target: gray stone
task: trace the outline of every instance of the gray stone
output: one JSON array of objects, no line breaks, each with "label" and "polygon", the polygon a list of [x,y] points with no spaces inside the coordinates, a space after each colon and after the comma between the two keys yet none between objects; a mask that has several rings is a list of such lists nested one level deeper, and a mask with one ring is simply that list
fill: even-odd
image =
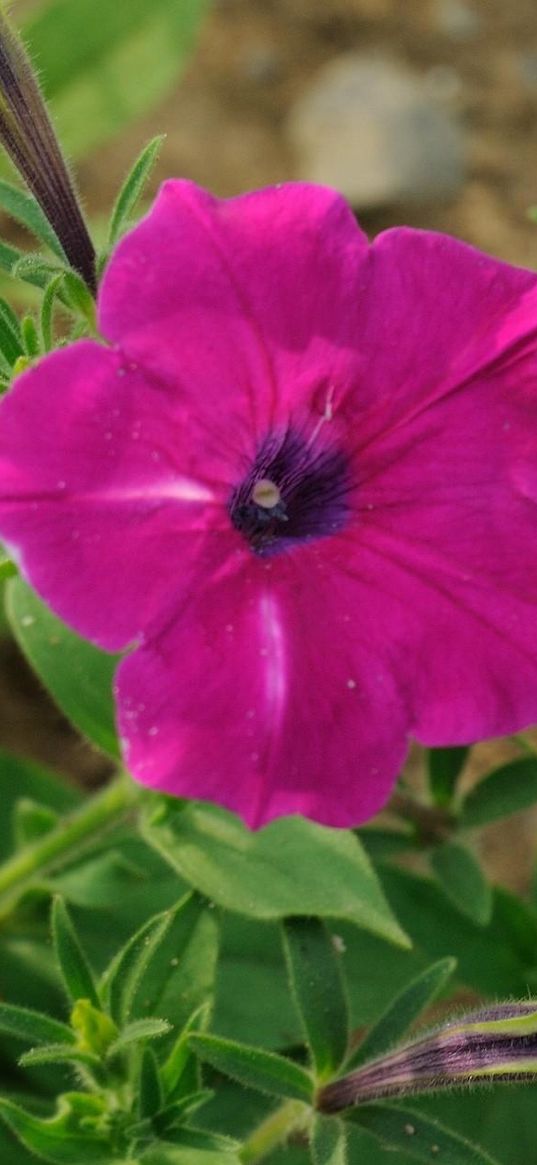
[{"label": "gray stone", "polygon": [[453,39],[462,41],[471,39],[478,35],[481,29],[482,21],[480,15],[464,0],[436,0],[434,13],[439,30]]},{"label": "gray stone", "polygon": [[288,135],[295,152],[298,176],[304,179],[333,186],[341,191],[357,209],[375,208],[410,199],[425,200],[451,197],[460,185],[463,175],[463,134],[447,102],[434,98],[427,80],[397,61],[387,58],[349,54],[332,61],[320,71],[307,91],[303,93],[290,112],[287,125]]}]

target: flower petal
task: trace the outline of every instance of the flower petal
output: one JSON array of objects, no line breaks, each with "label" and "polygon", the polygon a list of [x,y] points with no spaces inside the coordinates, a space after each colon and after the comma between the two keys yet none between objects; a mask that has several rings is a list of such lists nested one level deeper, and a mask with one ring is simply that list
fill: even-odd
[{"label": "flower petal", "polygon": [[65,622],[106,649],[115,650],[144,635],[173,599],[176,609],[183,593],[192,585],[193,571],[218,570],[224,558],[241,554],[240,539],[232,529],[217,486],[193,475],[185,439],[181,400],[148,381],[116,354],[91,341],[82,341],[48,357],[18,379],[3,402],[0,438],[0,531],[32,584]]},{"label": "flower petal", "polygon": [[320,416],[335,384],[349,383],[356,358],[356,303],[360,266],[368,245],[344,200],[332,190],[300,183],[270,188],[221,202],[187,181],[167,181],[148,217],[119,244],[105,276],[100,296],[100,324],[104,335],[168,384],[183,382],[185,392],[190,392],[196,408],[210,411],[216,423],[224,414],[229,424],[246,412],[259,438],[273,425],[290,421],[288,416],[316,394]]},{"label": "flower petal", "polygon": [[348,415],[359,417],[358,448],[363,451],[376,439],[397,426],[409,424],[413,418],[487,369],[492,373],[508,361],[514,361],[529,348],[534,350],[537,339],[537,276],[532,272],[501,263],[448,236],[397,227],[378,236],[362,264],[360,293],[356,302],[356,343],[361,359],[360,372],[348,401]]},{"label": "flower petal", "polygon": [[489,737],[512,733],[535,722],[537,714],[537,606],[453,566],[435,545],[416,544],[373,523],[364,534],[360,548],[354,547],[341,571],[359,582],[366,594],[360,617],[367,628],[383,629],[386,662],[407,696],[411,734],[428,746],[467,744]]},{"label": "flower petal", "polygon": [[[363,426],[355,455],[358,482],[356,542],[351,555],[355,571],[370,580],[369,618],[388,627],[397,661],[394,666],[413,706],[413,733],[429,746],[465,743],[518,730],[537,720],[537,491],[531,483],[537,484],[537,345],[535,276],[491,261],[450,240],[418,239],[416,254],[422,251],[423,269],[412,266],[408,233],[391,232],[390,258],[402,252],[408,259],[406,278],[429,311],[421,336],[401,338],[401,373],[382,415],[375,437],[363,440]],[[437,285],[443,252],[452,255],[454,274],[444,293]],[[448,302],[458,279],[463,312]],[[435,342],[439,344],[435,371],[427,372]],[[404,267],[394,263],[395,287]],[[383,350],[379,360],[386,376],[386,356]],[[394,324],[394,300],[386,313]],[[437,302],[445,311],[445,323],[437,314]]]},{"label": "flower petal", "polygon": [[209,580],[177,621],[154,640],[127,657],[119,667],[117,687],[120,725],[129,769],[139,781],[176,795],[214,800],[239,813],[249,825],[258,826],[281,814],[302,813],[329,825],[352,826],[372,815],[385,801],[406,754],[406,711],[388,670],[356,616],[358,586],[343,579],[336,588],[321,559],[309,549],[294,557],[280,558],[277,571],[257,562],[230,581],[214,585]]}]

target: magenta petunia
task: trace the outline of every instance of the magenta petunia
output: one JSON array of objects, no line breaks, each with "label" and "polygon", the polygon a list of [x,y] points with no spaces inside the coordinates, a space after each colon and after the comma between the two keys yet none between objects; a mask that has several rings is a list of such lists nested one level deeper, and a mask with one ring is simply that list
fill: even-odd
[{"label": "magenta petunia", "polygon": [[430,746],[461,744],[521,729],[537,719],[537,276],[490,259],[454,239],[408,229],[388,230],[370,245],[340,196],[323,188],[295,183],[220,202],[186,181],[166,182],[150,214],[121,242],[110,261],[98,298],[103,344],[86,339],[48,356],[18,379],[0,407],[0,535],[15,553],[24,575],[64,621],[104,649],[128,651],[117,672],[118,717],[128,768],[139,781],[175,795],[218,801],[256,826],[278,815],[299,812],[330,825],[354,826],[382,807],[404,760],[409,735]]}]

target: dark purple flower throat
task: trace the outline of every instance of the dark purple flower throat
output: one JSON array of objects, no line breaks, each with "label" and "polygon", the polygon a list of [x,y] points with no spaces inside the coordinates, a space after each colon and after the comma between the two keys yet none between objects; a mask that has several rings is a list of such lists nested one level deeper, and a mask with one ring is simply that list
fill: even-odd
[{"label": "dark purple flower throat", "polygon": [[316,449],[313,441],[307,441],[302,435],[288,429],[283,436],[269,436],[263,443],[249,471],[230,497],[229,510],[232,523],[248,542],[256,555],[269,556],[291,548],[294,544],[327,536],[341,529],[346,523],[349,513],[348,494],[350,486],[348,460],[341,450],[333,448]]}]

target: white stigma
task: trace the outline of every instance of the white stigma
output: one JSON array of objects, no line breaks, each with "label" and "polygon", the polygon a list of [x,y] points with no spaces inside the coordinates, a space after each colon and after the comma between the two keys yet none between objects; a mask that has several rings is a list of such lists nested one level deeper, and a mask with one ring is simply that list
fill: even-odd
[{"label": "white stigma", "polygon": [[264,509],[270,510],[278,506],[281,501],[281,493],[278,487],[274,482],[267,478],[260,478],[255,484],[252,491],[252,501],[257,505]]}]

